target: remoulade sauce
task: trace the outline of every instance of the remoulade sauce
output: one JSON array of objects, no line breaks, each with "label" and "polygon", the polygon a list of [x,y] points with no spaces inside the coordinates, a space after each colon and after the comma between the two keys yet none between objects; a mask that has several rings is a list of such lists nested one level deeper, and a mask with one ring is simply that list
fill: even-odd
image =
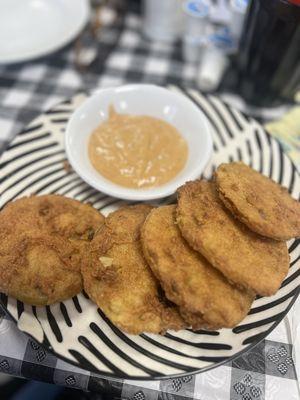
[{"label": "remoulade sauce", "polygon": [[130,188],[143,188],[160,186],[174,178],[184,167],[186,163],[188,155],[188,144],[175,127],[162,120],[148,116],[139,116],[117,113],[111,105],[109,111],[109,118],[95,129],[90,136],[88,147],[88,152],[91,163],[98,172],[107,179],[116,184]]}]

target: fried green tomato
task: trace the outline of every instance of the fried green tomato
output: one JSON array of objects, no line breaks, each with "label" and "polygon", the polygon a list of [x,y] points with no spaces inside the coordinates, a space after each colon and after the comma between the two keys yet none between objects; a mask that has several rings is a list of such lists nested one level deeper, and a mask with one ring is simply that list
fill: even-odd
[{"label": "fried green tomato", "polygon": [[202,256],[191,248],[182,236],[178,227],[175,223],[175,217],[176,205],[171,205],[153,209],[148,216],[142,228],[142,243],[145,256],[153,272],[160,282],[169,300],[178,305],[181,313],[194,329],[213,327],[218,329],[223,327],[230,328],[236,326],[247,314],[254,299],[253,292],[240,289],[230,284],[222,274],[211,266]]},{"label": "fried green tomato", "polygon": [[215,176],[215,180],[219,196],[223,203],[233,214],[237,218],[246,225],[253,231],[263,236],[279,240],[288,240],[292,238],[300,236],[300,203],[291,197],[285,188],[241,162],[226,164],[221,164],[216,171]]},{"label": "fried green tomato", "polygon": [[162,333],[169,329],[177,330],[182,329],[185,325],[175,305],[169,303],[165,298],[158,282],[152,273],[143,255],[140,239],[140,229],[152,207],[147,205],[136,205],[122,208],[112,213],[107,217],[104,225],[97,233],[91,243],[90,251],[82,270],[85,290],[89,296],[116,326],[127,333],[138,334],[143,332]]},{"label": "fried green tomato", "polygon": [[258,294],[267,296],[276,293],[288,271],[289,265],[289,257],[286,243],[273,240],[257,235],[236,219],[232,215],[224,206],[218,196],[214,183],[200,180],[187,183],[178,190],[177,222],[182,234],[191,246],[200,253],[231,282],[251,290]]},{"label": "fried green tomato", "polygon": [[46,195],[42,196],[33,196],[21,198],[6,205],[0,213],[0,290],[5,293],[31,305],[48,305],[71,297],[82,291],[81,261],[95,232],[104,222],[104,217],[93,207],[72,199],[57,195]]}]

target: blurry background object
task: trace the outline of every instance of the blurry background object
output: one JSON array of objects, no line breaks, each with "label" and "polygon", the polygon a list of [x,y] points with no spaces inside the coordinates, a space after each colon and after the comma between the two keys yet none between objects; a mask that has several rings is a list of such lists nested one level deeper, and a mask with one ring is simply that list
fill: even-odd
[{"label": "blurry background object", "polygon": [[184,21],[183,48],[183,56],[185,61],[194,63],[199,61],[201,55],[201,51],[205,45],[205,40],[207,33],[207,27],[209,22],[210,4],[208,1],[200,0],[188,0],[183,3]]},{"label": "blurry background object", "polygon": [[201,58],[197,73],[196,81],[199,88],[204,91],[215,91],[219,85],[225,71],[229,63],[229,57],[234,50],[233,41],[229,33],[228,28],[223,28],[208,36],[206,43],[206,45]]},{"label": "blurry background object", "polygon": [[242,33],[246,13],[249,1],[250,0],[230,0],[231,17],[230,20],[230,30],[232,35],[235,39],[238,42]]},{"label": "blurry background object", "polygon": [[222,80],[225,71],[229,64],[230,59],[237,51],[242,31],[247,8],[249,0],[187,0],[183,2],[182,9],[184,13],[185,21],[182,38],[182,55],[186,63],[198,64],[195,74],[195,82],[199,89],[203,91],[214,91],[218,89]]},{"label": "blurry background object", "polygon": [[172,42],[180,38],[182,31],[182,17],[181,6],[182,0],[143,0],[143,32],[149,39],[168,42]]},{"label": "blurry background object", "polygon": [[225,25],[229,25],[231,20],[231,11],[229,5],[228,0],[216,0],[211,2],[210,11],[210,19],[212,23]]},{"label": "blurry background object", "polygon": [[206,0],[188,0],[183,3],[183,10],[185,14],[185,27],[184,34],[190,36],[197,37],[201,37],[207,35],[207,27],[209,22],[210,6],[210,2]]},{"label": "blurry background object", "polygon": [[124,2],[121,0],[91,0],[92,10],[89,23],[76,40],[74,48],[74,62],[77,69],[83,73],[92,63],[98,56],[98,40],[103,28],[109,27],[117,23],[122,14]]},{"label": "blurry background object", "polygon": [[300,82],[300,0],[255,0],[251,2],[244,28],[237,59],[238,76],[237,89],[244,99],[249,103],[259,107],[268,107],[277,106],[285,102],[292,102]]},{"label": "blurry background object", "polygon": [[[293,160],[297,165],[300,165],[300,106],[296,106],[289,111],[281,118],[277,120],[267,123],[265,127],[272,135],[279,139],[283,146],[286,152]],[[299,318],[300,320],[300,313]],[[300,324],[299,329],[300,331]]]},{"label": "blurry background object", "polygon": [[84,27],[88,21],[89,17],[89,0],[62,0],[58,1],[36,0],[0,0],[0,63],[5,63],[22,62],[45,55],[57,50],[72,41]]}]

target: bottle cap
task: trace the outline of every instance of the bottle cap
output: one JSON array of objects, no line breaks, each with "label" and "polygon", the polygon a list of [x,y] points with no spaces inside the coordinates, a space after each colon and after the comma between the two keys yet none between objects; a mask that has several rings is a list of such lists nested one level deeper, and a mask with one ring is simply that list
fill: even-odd
[{"label": "bottle cap", "polygon": [[197,18],[203,18],[208,16],[209,12],[209,4],[207,1],[201,0],[188,0],[183,3],[183,11],[190,16]]}]

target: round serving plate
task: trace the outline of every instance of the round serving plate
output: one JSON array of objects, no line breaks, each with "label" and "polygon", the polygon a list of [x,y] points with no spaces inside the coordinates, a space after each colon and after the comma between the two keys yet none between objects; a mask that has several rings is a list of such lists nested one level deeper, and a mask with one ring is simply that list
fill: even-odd
[{"label": "round serving plate", "polygon": [[[1,294],[1,304],[16,322],[20,330],[28,334],[46,348],[61,358],[83,368],[111,378],[142,379],[162,379],[204,371],[236,357],[248,350],[268,335],[284,317],[296,299],[300,289],[300,240],[290,240],[288,244],[290,256],[290,270],[279,291],[271,297],[260,297],[255,300],[247,317],[235,329],[222,329],[214,332],[183,330],[178,332],[168,331],[164,336],[145,333],[141,335],[128,335],[116,328],[84,293],[66,301],[45,307],[33,307]],[[79,95],[56,106],[36,119],[16,137],[0,158],[0,207],[17,198],[33,194],[38,195],[56,193],[90,203],[106,215],[113,210],[129,202],[109,197],[87,185],[68,165],[64,148],[64,131],[70,115],[85,99],[86,95]],[[268,134],[257,121],[247,117],[213,96],[206,97],[193,90],[185,90],[172,86],[172,90],[178,91],[192,99],[208,118],[212,130],[214,154],[202,177],[209,179],[219,163],[240,160],[288,188],[293,197],[298,199],[300,192],[300,177],[293,163],[284,153],[279,143]],[[175,198],[165,198],[157,204],[171,203]]]},{"label": "round serving plate", "polygon": [[1,0],[0,4],[1,8],[0,15],[0,63],[11,63],[22,62],[39,57],[47,55],[55,51],[69,43],[80,33],[88,21],[90,12],[89,0],[62,0],[58,1],[40,0]]}]

